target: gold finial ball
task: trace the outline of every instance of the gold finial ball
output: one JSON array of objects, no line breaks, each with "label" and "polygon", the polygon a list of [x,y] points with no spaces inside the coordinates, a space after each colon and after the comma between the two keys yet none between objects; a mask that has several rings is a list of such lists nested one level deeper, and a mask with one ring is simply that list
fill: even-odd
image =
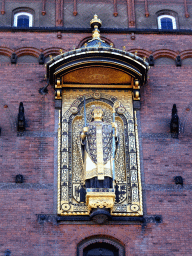
[{"label": "gold finial ball", "polygon": [[138,87],[139,85],[139,80],[135,80],[135,86]]},{"label": "gold finial ball", "polygon": [[94,28],[94,26],[98,26],[96,27],[100,28],[102,24],[102,21],[99,19],[97,14],[95,14],[94,17],[90,22],[91,27]]},{"label": "gold finial ball", "polygon": [[135,98],[138,99],[139,97],[139,91],[135,91]]}]

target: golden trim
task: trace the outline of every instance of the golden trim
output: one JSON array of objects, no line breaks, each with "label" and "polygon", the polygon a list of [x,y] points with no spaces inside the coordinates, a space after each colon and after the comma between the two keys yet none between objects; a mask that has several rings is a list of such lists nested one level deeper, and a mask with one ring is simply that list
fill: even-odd
[{"label": "golden trim", "polygon": [[55,99],[58,100],[62,99],[61,94],[61,90],[56,90],[56,94]]},{"label": "golden trim", "polygon": [[137,158],[138,174],[137,172],[138,177],[139,193],[139,200],[140,210],[137,212],[140,213],[140,215],[143,215],[143,209],[142,190],[141,177],[140,160],[140,150],[139,145],[138,130],[137,117],[137,113],[138,112],[134,111],[135,121],[135,129],[136,143],[136,147],[137,151],[136,156],[137,154]]},{"label": "golden trim", "polygon": [[[141,66],[145,69],[149,68],[145,66],[140,62],[138,61],[133,57],[126,55],[115,52],[112,52],[105,50],[100,51],[96,50],[92,51],[94,50],[89,51],[89,50],[85,52],[78,52],[74,54],[70,54],[66,56],[61,59],[58,60],[51,64],[50,65],[49,67],[51,67],[55,65],[64,59],[66,59],[77,56],[82,55],[86,55],[90,53],[110,53],[112,55],[122,56],[127,59],[134,60],[134,62],[135,62]],[[108,48],[110,48],[109,46]],[[88,47],[87,49],[89,49]],[[115,49],[114,47],[113,49]],[[76,50],[78,50],[77,48]],[[119,50],[118,48],[117,50]]]},{"label": "golden trim", "polygon": [[55,84],[55,88],[58,89],[62,88],[61,82],[59,77],[57,80],[57,83]]},{"label": "golden trim", "polygon": [[113,85],[109,84],[110,85],[102,84],[62,84],[62,87],[65,88],[114,88],[119,89],[117,88],[128,89],[128,88],[131,89],[132,87],[132,85],[116,85],[118,84]]},{"label": "golden trim", "polygon": [[58,213],[61,213],[60,208],[61,197],[60,184],[61,182],[60,177],[61,167],[60,169],[61,159],[61,110],[59,110],[59,116],[58,131],[58,182],[57,180],[58,184],[57,182],[58,186],[58,198],[57,209]]},{"label": "golden trim", "polygon": [[[84,64],[88,64],[88,66],[84,66],[80,68],[89,67],[90,67],[90,64],[96,64],[93,66],[101,66],[108,67],[107,64],[109,64],[109,63],[114,65],[115,63],[115,67],[111,66],[108,66],[112,68],[117,68],[118,65],[118,67],[127,68],[125,69],[127,70],[123,72],[126,73],[132,76],[134,75],[127,72],[129,70],[130,70],[137,74],[138,76],[142,77],[142,75],[133,65],[132,67],[130,66],[124,65],[126,64],[119,63],[116,61],[93,61],[89,60],[91,61],[83,61],[75,63],[71,65],[67,65],[62,68],[58,69],[59,67],[57,69],[54,73],[54,75],[57,75],[63,71],[64,71],[72,67],[74,72],[74,67],[79,66],[79,63]],[[121,70],[120,68],[119,70]],[[69,72],[71,72],[70,70]]]},{"label": "golden trim", "polygon": [[[84,53],[72,54],[74,55],[64,57],[64,58],[57,61],[50,65],[50,67],[51,67],[60,62],[64,59],[68,59],[68,58],[77,56],[82,54],[82,55],[84,54],[85,56],[86,52],[85,53],[83,52]],[[109,51],[89,51],[89,53],[109,53]],[[147,68],[144,66],[139,62],[134,59],[135,62],[139,64],[145,69]],[[110,52],[111,54],[121,56],[121,54],[116,53],[112,53]],[[133,60],[132,58],[128,56],[123,56],[128,59]],[[61,66],[57,67],[57,71],[59,67],[63,66],[64,65],[59,65]],[[132,66],[135,68],[136,68],[133,64]],[[68,63],[72,62],[74,61],[71,61]],[[89,58],[91,58],[90,56]]]},{"label": "golden trim", "polygon": [[138,89],[136,90],[140,89],[139,82],[139,80],[137,78],[134,82],[133,89]]}]

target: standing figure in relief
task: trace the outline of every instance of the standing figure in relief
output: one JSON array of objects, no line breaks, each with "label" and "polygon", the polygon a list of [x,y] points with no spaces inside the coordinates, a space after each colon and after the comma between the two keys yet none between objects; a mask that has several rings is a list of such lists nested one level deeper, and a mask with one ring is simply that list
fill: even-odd
[{"label": "standing figure in relief", "polygon": [[84,166],[84,176],[85,184],[86,188],[113,188],[112,162],[113,150],[113,128],[115,128],[115,140],[117,145],[117,141],[116,128],[115,123],[110,124],[103,121],[103,110],[97,106],[92,112],[93,118],[92,122],[88,123],[86,127],[84,127],[81,134],[82,154]]}]

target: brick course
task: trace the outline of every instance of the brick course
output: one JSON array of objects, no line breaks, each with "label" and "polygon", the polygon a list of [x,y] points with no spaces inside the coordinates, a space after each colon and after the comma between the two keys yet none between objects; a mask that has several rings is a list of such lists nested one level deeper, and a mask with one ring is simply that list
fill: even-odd
[{"label": "brick course", "polygon": [[[1,168],[0,185],[0,216],[1,220],[0,231],[0,255],[4,255],[5,250],[9,249],[12,256],[42,256],[46,255],[55,256],[69,256],[76,255],[77,246],[83,239],[93,236],[102,235],[119,240],[125,247],[126,255],[192,255],[191,236],[192,224],[191,219],[192,191],[191,180],[192,125],[191,78],[192,64],[187,64],[177,68],[174,63],[168,62],[159,55],[166,63],[160,62],[149,70],[147,84],[142,87],[140,118],[140,132],[144,210],[146,217],[162,215],[162,223],[155,223],[149,219],[147,225],[123,223],[104,225],[87,224],[68,222],[58,224],[51,220],[39,222],[37,218],[40,213],[50,217],[56,215],[56,180],[54,172],[55,165],[57,130],[57,122],[54,106],[54,88],[48,87],[49,93],[43,96],[37,90],[46,85],[44,67],[36,63],[20,63],[15,65],[1,62],[0,67],[0,126],[2,130],[0,138],[0,164]],[[72,49],[73,45],[77,46],[81,40],[90,35],[85,33],[62,33],[62,39],[57,39],[57,33],[1,32],[1,47],[7,47],[13,50],[26,47],[32,47],[39,50],[61,48],[66,51]],[[160,50],[168,49],[179,54],[187,50],[191,50],[191,35],[178,35],[136,34],[136,40],[130,40],[130,34],[102,34],[107,38],[112,41],[117,48],[121,48],[125,45],[127,50],[143,50],[154,53]],[[181,125],[179,139],[172,139],[169,132],[172,106],[176,102]],[[23,135],[19,136],[16,130],[16,120],[20,101],[24,103],[27,126]],[[15,184],[15,174],[24,174],[25,182],[22,184]],[[180,175],[184,178],[184,186],[175,185],[174,177]]]}]

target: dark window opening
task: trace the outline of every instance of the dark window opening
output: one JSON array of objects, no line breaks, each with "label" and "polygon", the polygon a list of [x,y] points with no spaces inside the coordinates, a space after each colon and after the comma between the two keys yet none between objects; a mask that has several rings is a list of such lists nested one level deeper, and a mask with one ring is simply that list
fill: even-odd
[{"label": "dark window opening", "polygon": [[172,19],[168,18],[162,18],[161,21],[161,29],[164,29],[169,30],[167,29],[172,30],[173,28],[173,26]]},{"label": "dark window opening", "polygon": [[19,17],[18,15],[17,26],[18,27],[29,27],[29,16],[25,15],[20,15]]},{"label": "dark window opening", "polygon": [[119,256],[119,249],[112,245],[107,243],[95,243],[93,244],[92,244],[86,247],[83,251],[83,256]]}]

